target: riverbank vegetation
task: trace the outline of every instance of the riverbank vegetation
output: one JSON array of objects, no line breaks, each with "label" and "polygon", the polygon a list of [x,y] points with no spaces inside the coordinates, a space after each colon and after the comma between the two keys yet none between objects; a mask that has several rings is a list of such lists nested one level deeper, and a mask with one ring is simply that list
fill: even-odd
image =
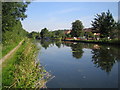
[{"label": "riverbank vegetation", "polygon": [[39,64],[37,63],[36,63],[35,59],[37,54],[37,50],[38,52],[36,45],[34,45],[30,39],[26,39],[22,44],[18,50],[13,54],[11,58],[3,63],[3,71],[2,75],[3,80],[2,84],[3,82],[3,88],[34,88],[38,87],[40,88],[44,86],[45,80],[41,78],[44,78],[44,75],[46,71],[41,68],[39,68]]},{"label": "riverbank vegetation", "polygon": [[[20,47],[8,58],[2,63],[2,88],[40,88],[44,87],[49,74],[45,71],[43,67],[40,67],[40,63],[38,62],[36,62],[36,58],[38,49],[36,45],[33,42],[32,38],[29,38],[30,33],[23,29],[21,22],[21,20],[24,20],[27,16],[25,13],[26,10],[29,3],[30,2],[23,2],[2,2],[2,40],[2,45],[0,43],[0,46],[2,46],[2,58],[3,57],[7,54],[14,48],[18,45],[20,41],[24,40],[24,41]],[[46,78],[45,76],[46,74]]]},{"label": "riverbank vegetation", "polygon": [[67,41],[78,42],[91,43],[104,44],[109,44],[116,45],[120,45],[120,40],[116,39],[110,40],[106,39],[100,40],[82,40],[76,39],[78,40],[72,39],[67,39],[62,41]]},{"label": "riverbank vegetation", "polygon": [[12,30],[3,32],[2,37],[2,45],[3,43],[2,52],[3,50],[2,55],[3,56],[4,56],[11,50],[16,46],[17,46],[20,41],[27,36],[27,32],[23,29],[20,21],[18,21],[16,25],[12,27]]},{"label": "riverbank vegetation", "polygon": [[25,14],[25,13],[28,3],[24,2],[25,3],[15,2],[2,2],[2,9],[3,7],[2,12],[2,56],[4,56],[17,45],[18,45],[19,42],[25,37],[26,37],[28,32],[25,31],[22,27],[21,21],[19,20],[22,20],[27,17]]},{"label": "riverbank vegetation", "polygon": [[[120,22],[116,22],[112,16],[112,15],[108,9],[108,12],[104,12],[99,15],[97,14],[96,19],[95,17],[93,22],[92,20],[92,29],[93,31],[86,32],[83,28],[84,27],[81,21],[77,20],[72,23],[72,29],[70,30],[60,30],[50,31],[46,28],[42,28],[41,32],[36,32],[34,31],[30,33],[23,29],[21,22],[23,20],[28,16],[25,13],[27,9],[27,7],[30,3],[25,1],[23,2],[2,2],[2,44],[0,44],[0,51],[2,46],[2,53],[0,53],[0,56],[4,57],[9,52],[18,45],[21,40],[25,40],[24,41],[18,50],[14,52],[14,54],[4,62],[3,63],[2,82],[3,88],[43,88],[46,82],[49,77],[49,74],[42,68],[43,67],[39,68],[40,65],[38,61],[36,64],[36,57],[38,49],[37,48],[35,44],[34,45],[32,39],[41,39],[41,45],[45,47],[46,50],[50,42],[45,42],[44,39],[48,41],[53,40],[57,40],[56,44],[55,42],[54,44],[60,48],[60,42],[58,41],[65,40],[70,40],[68,39],[69,37],[71,41],[81,41],[95,43],[93,42],[100,43],[113,43],[118,44],[119,40],[118,33],[119,35],[120,26]],[[81,46],[80,44],[76,44],[74,48],[71,44],[73,56],[77,58],[80,58],[79,54],[81,54],[82,56],[83,51],[81,50]],[[79,48],[79,51],[76,51],[76,48]]]}]

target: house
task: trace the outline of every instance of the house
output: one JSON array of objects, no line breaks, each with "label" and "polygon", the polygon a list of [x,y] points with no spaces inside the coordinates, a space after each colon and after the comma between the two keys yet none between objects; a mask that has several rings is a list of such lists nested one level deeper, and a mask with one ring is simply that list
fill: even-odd
[{"label": "house", "polygon": [[70,34],[71,32],[71,30],[64,30],[64,34]]},{"label": "house", "polygon": [[84,32],[92,32],[94,36],[100,36],[100,32],[99,31],[92,28],[84,28],[84,30],[83,28]]},{"label": "house", "polygon": [[91,28],[84,28],[83,31],[86,32],[92,32],[93,29]]},{"label": "house", "polygon": [[[92,28],[84,28],[83,30],[85,33],[92,32],[94,36],[100,37],[98,36],[100,36],[100,32],[99,31]],[[72,30],[70,29],[68,30],[63,30],[64,32],[64,34],[70,34]]]}]

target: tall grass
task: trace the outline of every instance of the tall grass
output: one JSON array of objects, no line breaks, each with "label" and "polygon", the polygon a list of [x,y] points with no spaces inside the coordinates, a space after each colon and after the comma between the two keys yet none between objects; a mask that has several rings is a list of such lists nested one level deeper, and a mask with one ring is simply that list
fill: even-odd
[{"label": "tall grass", "polygon": [[[2,89],[2,66],[0,66],[0,90]],[[0,42],[0,60],[2,57],[2,44]]]},{"label": "tall grass", "polygon": [[0,60],[2,57],[2,44],[0,42]]},{"label": "tall grass", "polygon": [[2,82],[3,88],[34,88],[39,87],[39,88],[43,87],[46,81],[44,78],[45,73],[46,71],[41,68],[38,68],[39,64],[38,65],[35,61],[37,51],[37,47],[32,43],[31,43],[32,41],[28,39],[26,39],[22,44],[20,48],[16,51],[12,57],[13,58],[11,58],[7,60],[3,63],[3,72],[2,77],[3,75],[3,80]]},{"label": "tall grass", "polygon": [[1,39],[3,39],[2,44],[2,56],[5,56],[8,52],[9,54],[9,50],[10,51],[15,47],[16,47],[21,40],[22,40],[22,37],[19,36],[15,34],[11,31],[7,31],[3,34],[3,38]]}]

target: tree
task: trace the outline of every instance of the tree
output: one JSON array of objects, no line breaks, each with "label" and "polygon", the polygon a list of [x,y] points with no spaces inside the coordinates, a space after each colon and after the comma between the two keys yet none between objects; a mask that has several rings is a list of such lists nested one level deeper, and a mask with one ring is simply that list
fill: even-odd
[{"label": "tree", "polygon": [[41,30],[40,34],[41,38],[46,38],[48,35],[48,30],[49,29],[45,28]]},{"label": "tree", "polygon": [[28,34],[28,37],[31,38],[38,39],[40,36],[39,32],[32,31],[32,32]]},{"label": "tree", "polygon": [[116,23],[112,15],[108,9],[108,12],[104,13],[106,12],[102,12],[101,15],[97,14],[96,17],[96,19],[95,17],[93,22],[92,20],[92,25],[94,29],[100,32],[100,36],[101,38],[110,37],[111,36],[111,32],[114,30],[115,24]]},{"label": "tree", "polygon": [[27,7],[29,3],[27,2],[2,2],[2,9],[3,7],[2,12],[2,31],[4,32],[9,30],[13,30],[10,28],[12,27],[16,24],[17,24],[18,21],[21,20],[25,19],[27,16],[26,14],[25,16],[25,12]]},{"label": "tree", "polygon": [[90,38],[94,38],[94,34],[91,32],[85,32],[84,34],[87,39]]},{"label": "tree", "polygon": [[58,39],[59,38],[65,37],[65,35],[63,31],[62,30],[58,30],[56,32],[55,30],[55,35]]},{"label": "tree", "polygon": [[119,40],[120,38],[120,21],[118,21],[116,27],[117,35],[116,35]]},{"label": "tree", "polygon": [[71,36],[74,37],[79,37],[82,32],[83,28],[83,25],[81,21],[80,20],[76,20],[76,21],[72,23],[72,27]]},{"label": "tree", "polygon": [[4,45],[5,46],[9,45],[7,46],[9,46],[14,43],[19,42],[19,40],[20,40],[25,36],[26,36],[28,32],[25,31],[22,27],[21,20],[25,19],[27,16],[25,13],[27,7],[29,3],[24,1],[25,2],[2,2],[2,42]]}]

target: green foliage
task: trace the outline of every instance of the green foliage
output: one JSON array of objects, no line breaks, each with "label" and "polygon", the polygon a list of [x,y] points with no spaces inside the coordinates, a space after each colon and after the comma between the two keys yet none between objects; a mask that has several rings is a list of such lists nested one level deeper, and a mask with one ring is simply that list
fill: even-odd
[{"label": "green foliage", "polygon": [[65,37],[71,37],[71,34],[66,34]]},{"label": "green foliage", "polygon": [[[42,83],[44,82],[45,84],[45,80],[41,81],[44,75],[46,71],[38,68],[38,64],[36,63],[35,62],[35,61],[37,50],[36,46],[32,43],[31,42],[33,41],[31,41],[27,39],[26,39],[21,46],[17,51],[11,58],[11,59],[8,60],[3,63],[3,74],[2,72],[3,79],[3,83],[2,81],[3,88],[35,88],[40,87],[40,89],[43,85]],[[41,80],[39,80],[40,78]]]},{"label": "green foliage", "polygon": [[2,44],[0,44],[0,60],[2,57]]},{"label": "green foliage", "polygon": [[118,21],[117,24],[117,29],[120,30],[120,21]]},{"label": "green foliage", "polygon": [[49,31],[47,30],[49,29],[45,28],[41,30],[40,34],[41,38],[47,38],[45,37],[52,38],[64,38],[65,36],[64,31],[62,30]]},{"label": "green foliage", "polygon": [[94,36],[92,32],[87,32],[85,33],[86,37],[87,38],[94,38]]},{"label": "green foliage", "polygon": [[65,35],[63,31],[61,30],[58,30],[54,31],[55,35],[53,35],[57,38],[61,38],[66,36]]},{"label": "green foliage", "polygon": [[94,29],[100,32],[100,36],[103,38],[106,37],[111,36],[111,32],[114,30],[116,22],[115,21],[112,15],[108,9],[108,12],[104,13],[106,12],[102,12],[101,15],[97,14],[96,17],[96,19],[95,17],[93,22],[92,20],[92,25]]},{"label": "green foliage", "polygon": [[40,34],[41,38],[44,38],[48,36],[48,30],[49,29],[45,28],[41,30]]},{"label": "green foliage", "polygon": [[22,20],[26,17],[25,13],[28,3],[26,2],[2,2],[2,40],[3,48],[2,50],[3,56],[6,54],[16,46],[21,39],[25,37],[28,33],[29,32],[27,32],[22,28],[22,24],[21,24],[20,20]]},{"label": "green foliage", "polygon": [[2,42],[2,3],[0,1],[0,45]]},{"label": "green foliage", "polygon": [[27,32],[23,29],[20,21],[18,21],[16,25],[11,28],[12,30],[11,31],[7,31],[2,33],[2,45],[3,43],[2,52],[3,56],[6,54],[16,46],[23,38],[27,36],[28,32]]},{"label": "green foliage", "polygon": [[[22,20],[27,17],[26,16],[25,13],[28,3],[28,2],[23,1],[25,2],[3,2],[2,9],[3,14],[1,15],[3,16],[2,21],[2,27],[3,25],[2,32],[2,52],[3,56],[6,54],[16,46],[17,46],[20,41],[24,38],[25,39],[24,43],[22,43],[21,47],[15,52],[14,53],[11,57],[2,64],[3,69],[3,73],[2,74],[3,78],[2,82],[3,88],[12,88],[10,87],[17,88],[32,88],[38,87],[42,88],[45,82],[45,81],[43,77],[45,73],[44,74],[44,70],[38,68],[38,64],[35,63],[35,58],[37,49],[35,45],[32,43],[31,42],[33,41],[28,40],[26,36],[28,36],[28,32],[27,32],[22,28],[22,24],[21,24],[20,20]],[[35,33],[32,33],[33,37],[35,36]],[[39,80],[40,79],[42,80]]]},{"label": "green foliage", "polygon": [[28,34],[29,39],[30,38],[32,38],[36,39],[40,37],[40,36],[39,32],[36,32],[34,31]]},{"label": "green foliage", "polygon": [[53,31],[49,31],[48,34],[49,32],[48,37],[53,38],[55,37],[55,32]]},{"label": "green foliage", "polygon": [[[115,34],[118,39],[120,39],[120,21],[118,21],[116,25],[116,30],[115,28],[116,32]],[[117,32],[117,36],[116,34]]]},{"label": "green foliage", "polygon": [[22,20],[27,17],[25,14],[26,9],[29,3],[27,2],[2,2],[2,28],[3,26],[2,31],[5,32],[7,30],[12,30],[11,26],[12,28],[17,22],[18,21]]},{"label": "green foliage", "polygon": [[72,27],[71,36],[74,37],[79,37],[81,32],[82,32],[83,28],[83,25],[81,21],[80,20],[76,20],[76,21],[72,23]]}]

